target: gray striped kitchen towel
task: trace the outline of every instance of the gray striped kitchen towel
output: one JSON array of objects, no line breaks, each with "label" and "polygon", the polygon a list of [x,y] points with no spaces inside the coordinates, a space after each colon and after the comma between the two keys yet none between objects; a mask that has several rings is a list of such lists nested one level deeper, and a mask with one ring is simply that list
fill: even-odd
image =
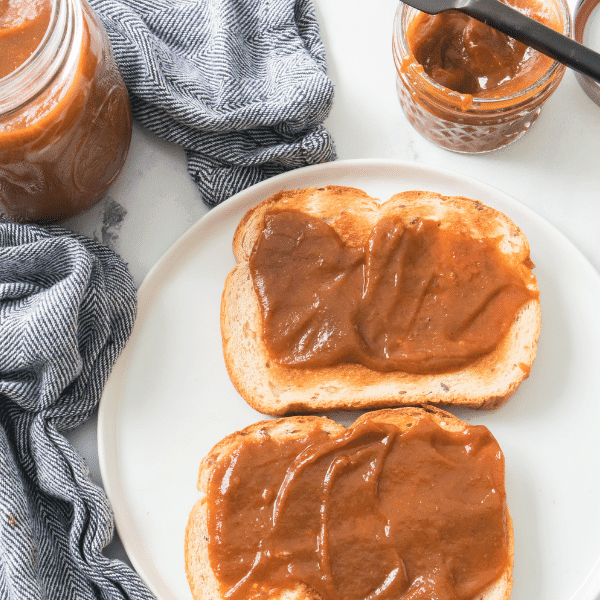
[{"label": "gray striped kitchen towel", "polygon": [[152,596],[136,574],[122,562],[108,559],[101,552],[113,536],[113,516],[105,493],[92,482],[84,462],[61,433],[82,423],[96,407],[111,367],[129,337],[135,317],[136,297],[133,283],[125,264],[109,249],[93,241],[57,228],[0,223],[0,600],[35,600],[148,599]]},{"label": "gray striped kitchen towel", "polygon": [[288,170],[335,159],[334,145],[323,123],[330,110],[333,97],[333,86],[326,73],[326,59],[312,0],[91,0],[108,33],[116,59],[130,93],[133,113],[138,122],[159,136],[183,147],[187,153],[188,170],[200,189],[204,202],[212,206],[255,183]]}]

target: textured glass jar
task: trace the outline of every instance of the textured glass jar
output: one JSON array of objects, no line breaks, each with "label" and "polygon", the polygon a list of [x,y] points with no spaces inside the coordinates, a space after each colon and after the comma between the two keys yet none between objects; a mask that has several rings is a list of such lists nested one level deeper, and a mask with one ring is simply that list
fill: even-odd
[{"label": "textured glass jar", "polygon": [[106,34],[97,16],[85,0],[46,0],[52,5],[49,24],[42,39],[27,60],[0,79],[0,219],[24,222],[59,222],[87,209],[100,200],[123,166],[131,139],[131,112],[126,88],[114,60]]},{"label": "textured glass jar", "polygon": [[[397,72],[397,93],[405,115],[416,130],[427,139],[449,150],[465,153],[481,153],[496,150],[518,139],[527,132],[539,116],[543,104],[554,91],[560,82],[566,66],[553,60],[543,76],[525,88],[504,97],[480,97],[455,92],[437,83],[427,75],[411,53],[406,34],[410,22],[420,12],[400,2],[394,20],[393,54]],[[562,33],[571,37],[571,18],[568,6],[564,0],[545,0],[545,4],[553,7],[564,26]]]}]

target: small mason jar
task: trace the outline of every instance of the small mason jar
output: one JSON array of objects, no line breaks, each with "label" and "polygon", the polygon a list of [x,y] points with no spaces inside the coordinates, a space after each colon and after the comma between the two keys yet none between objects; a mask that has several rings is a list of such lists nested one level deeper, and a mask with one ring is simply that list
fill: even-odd
[{"label": "small mason jar", "polygon": [[86,210],[99,201],[120,171],[126,158],[131,138],[131,113],[126,87],[114,61],[105,30],[86,0],[16,0],[1,17],[9,36],[14,28],[11,51],[0,57],[0,125],[0,220],[47,223],[61,221]]},{"label": "small mason jar", "polygon": [[[539,116],[544,103],[559,85],[566,67],[557,61],[548,60],[548,67],[539,77],[524,86],[496,96],[492,94],[473,95],[456,92],[441,85],[432,79],[414,57],[407,38],[407,31],[412,20],[422,13],[400,2],[394,19],[393,53],[397,74],[397,91],[401,106],[410,123],[425,138],[446,149],[461,153],[483,153],[498,149],[517,140],[527,132]],[[570,12],[565,0],[544,0],[544,5],[555,12],[558,22],[562,24],[562,33],[570,37],[572,28]]]}]

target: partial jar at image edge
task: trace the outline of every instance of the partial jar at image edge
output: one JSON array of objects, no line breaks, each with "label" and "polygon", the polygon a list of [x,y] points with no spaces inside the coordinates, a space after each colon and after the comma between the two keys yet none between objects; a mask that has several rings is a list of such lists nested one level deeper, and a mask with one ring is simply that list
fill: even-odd
[{"label": "partial jar at image edge", "polygon": [[43,39],[24,63],[0,79],[0,221],[50,223],[63,221],[88,209],[103,198],[108,188],[122,169],[130,146],[132,122],[127,90],[114,60],[106,33],[97,16],[85,0],[40,0],[52,5],[52,15]]},{"label": "partial jar at image edge", "polygon": [[[524,88],[505,95],[481,97],[457,92],[440,85],[427,75],[412,53],[407,35],[410,23],[420,12],[400,2],[394,20],[393,55],[397,73],[396,87],[402,109],[409,122],[423,137],[443,148],[460,153],[482,153],[497,150],[517,140],[527,132],[537,119],[545,102],[560,84],[566,66],[552,60],[549,67],[541,77]],[[563,34],[571,37],[571,15],[565,0],[544,0],[544,4],[552,8],[563,25]]]}]

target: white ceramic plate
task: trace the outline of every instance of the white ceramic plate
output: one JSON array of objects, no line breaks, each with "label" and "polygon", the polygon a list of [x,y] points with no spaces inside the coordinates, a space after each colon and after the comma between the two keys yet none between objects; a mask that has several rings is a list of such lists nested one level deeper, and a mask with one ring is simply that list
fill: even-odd
[{"label": "white ceramic plate", "polygon": [[[196,479],[200,459],[224,436],[263,418],[241,399],[229,381],[222,356],[219,323],[220,298],[225,277],[234,264],[230,243],[237,223],[247,209],[280,189],[330,184],[354,185],[383,200],[402,190],[421,189],[478,199],[505,212],[528,236],[541,292],[543,323],[537,358],[529,378],[506,405],[493,413],[457,411],[461,418],[488,426],[505,452],[507,496],[515,530],[514,600],[593,600],[600,589],[595,562],[600,556],[600,277],[574,246],[540,216],[507,195],[476,180],[424,166],[387,161],[341,161],[297,170],[271,179],[242,192],[209,213],[172,246],[145,279],[139,291],[139,313],[131,339],[115,367],[101,400],[98,431],[100,466],[105,487],[114,508],[118,531],[133,565],[160,600],[189,600],[191,596],[184,573],[183,538],[188,514],[197,498]],[[337,418],[347,423],[354,419],[338,413]]]}]

